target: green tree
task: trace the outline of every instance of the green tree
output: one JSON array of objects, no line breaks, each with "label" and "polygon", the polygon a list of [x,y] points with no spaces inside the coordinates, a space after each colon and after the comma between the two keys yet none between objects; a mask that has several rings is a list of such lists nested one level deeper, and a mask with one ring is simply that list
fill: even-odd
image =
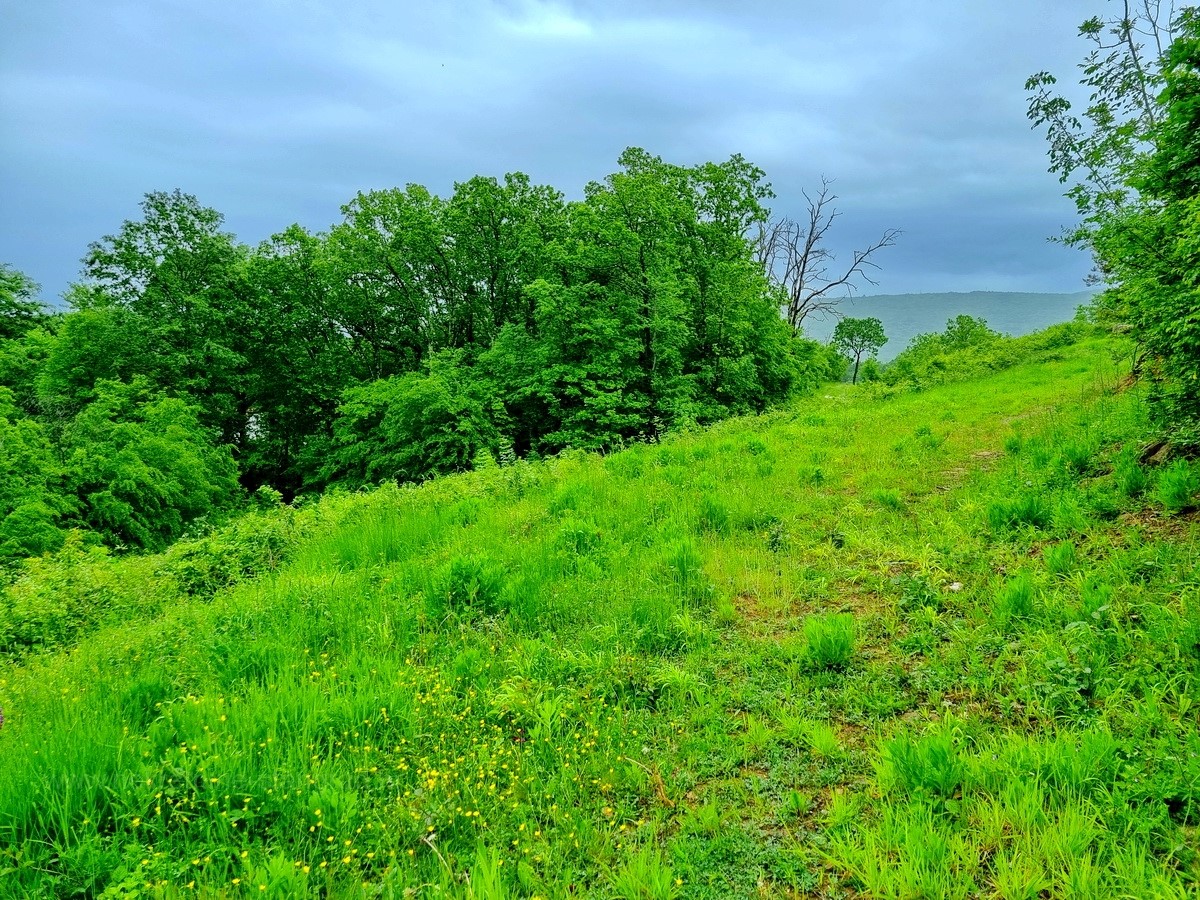
[{"label": "green tree", "polygon": [[832,337],[832,343],[844,354],[853,359],[854,365],[852,382],[856,384],[861,360],[864,354],[874,357],[887,340],[882,323],[878,318],[867,318],[843,318],[836,324]]},{"label": "green tree", "polygon": [[294,225],[260,245],[247,261],[245,277],[257,313],[244,326],[250,338],[246,351],[246,389],[249,413],[247,442],[239,460],[243,483],[251,490],[267,482],[289,498],[318,479],[343,390],[369,374],[361,359],[355,355],[353,343],[342,323],[341,290],[326,238]]},{"label": "green tree", "polygon": [[247,325],[255,320],[252,294],[244,278],[244,261],[249,251],[223,230],[223,215],[211,208],[202,206],[194,196],[177,191],[148,193],[141,204],[142,219],[126,221],[117,232],[91,244],[83,262],[89,293],[81,295],[89,308],[113,306],[133,313],[127,322],[139,331],[140,364],[137,371],[161,389],[190,396],[201,406],[203,424],[218,430],[222,442],[243,450],[247,442],[251,413],[246,381],[246,354],[251,338]]},{"label": "green tree", "polygon": [[15,560],[59,549],[64,539],[63,524],[75,506],[65,488],[65,473],[42,426],[18,408],[11,391],[0,386],[0,567]]},{"label": "green tree", "polygon": [[1047,126],[1052,170],[1063,180],[1078,179],[1067,193],[1075,199],[1083,221],[1064,236],[1067,241],[1090,249],[1108,289],[1099,301],[1105,314],[1127,323],[1144,351],[1143,369],[1151,378],[1156,419],[1182,442],[1200,445],[1200,288],[1196,274],[1200,269],[1200,138],[1200,11],[1186,6],[1173,19],[1166,4],[1149,2],[1113,21],[1092,18],[1079,29],[1082,35],[1096,46],[1083,63],[1083,84],[1091,90],[1089,105],[1082,119],[1073,116],[1069,102],[1052,92],[1053,78],[1044,72],[1030,79],[1030,115],[1036,125]]},{"label": "green tree", "polygon": [[130,383],[103,381],[96,384],[96,398],[75,417],[65,432],[67,490],[79,499],[81,520],[108,544],[158,551],[177,539],[189,521],[236,504],[240,497],[235,465],[228,447],[214,445],[212,433],[201,425],[199,407],[153,391],[146,380],[138,377]]},{"label": "green tree", "polygon": [[26,333],[43,322],[47,316],[47,311],[44,306],[37,298],[39,287],[30,277],[6,264],[0,264],[0,342],[21,338]]},{"label": "green tree", "polygon": [[463,365],[463,351],[445,350],[430,356],[423,371],[370,382],[347,390],[334,427],[333,453],[327,463],[326,478],[356,485],[376,483],[389,480],[420,481],[437,475],[470,469],[474,457],[482,450],[496,450],[501,436],[492,422],[492,404],[484,383],[471,368]]}]

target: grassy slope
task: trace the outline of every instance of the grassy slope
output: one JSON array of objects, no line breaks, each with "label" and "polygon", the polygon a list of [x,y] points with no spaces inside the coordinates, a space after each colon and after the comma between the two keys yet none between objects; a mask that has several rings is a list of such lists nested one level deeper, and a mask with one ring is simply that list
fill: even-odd
[{"label": "grassy slope", "polygon": [[1105,391],[1117,379],[1109,345],[1091,342],[981,381],[883,400],[842,387],[781,412],[613,455],[516,465],[341,503],[342,524],[318,529],[280,572],[200,598],[157,603],[152,614],[98,627],[71,650],[36,654],[0,670],[0,867],[0,896],[82,895],[152,886],[166,896],[724,897],[751,896],[1184,896],[1195,887],[1200,765],[1195,679],[1200,667],[1200,566],[1192,517],[1167,517],[1138,495],[1145,473],[1110,448],[1139,428],[1138,398]]}]

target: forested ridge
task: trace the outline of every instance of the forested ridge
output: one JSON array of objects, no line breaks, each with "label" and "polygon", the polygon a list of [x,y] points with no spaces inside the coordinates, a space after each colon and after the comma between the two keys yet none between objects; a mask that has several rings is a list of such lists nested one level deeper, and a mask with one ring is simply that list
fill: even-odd
[{"label": "forested ridge", "polygon": [[446,199],[419,185],[360,193],[343,208],[344,219],[321,234],[293,225],[252,248],[224,229],[222,214],[181,191],[147,193],[140,217],[88,246],[67,311],[51,315],[36,300],[36,286],[14,269],[4,269],[0,373],[0,442],[9,474],[0,498],[0,555],[12,558],[54,550],[70,527],[82,527],[112,546],[160,549],[181,535],[188,522],[241,503],[246,493],[266,488],[287,498],[328,487],[417,480],[490,462],[555,453],[565,448],[608,449],[673,428],[758,410],[825,379],[841,365],[828,349],[800,337],[780,318],[781,293],[755,255],[753,234],[766,223],[771,190],[762,171],[737,155],[721,163],[680,166],[631,148],[614,174],[587,185],[579,202],[519,174],[462,181]]}]

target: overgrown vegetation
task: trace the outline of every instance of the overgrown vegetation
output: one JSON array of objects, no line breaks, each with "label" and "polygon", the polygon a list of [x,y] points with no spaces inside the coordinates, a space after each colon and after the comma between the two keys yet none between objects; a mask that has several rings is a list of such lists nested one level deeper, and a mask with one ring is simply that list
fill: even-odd
[{"label": "overgrown vegetation", "polygon": [[1082,221],[1063,235],[1066,242],[1091,250],[1106,290],[1098,304],[1110,319],[1128,327],[1142,349],[1142,372],[1155,387],[1151,397],[1154,420],[1178,446],[1200,448],[1200,320],[1196,312],[1200,305],[1200,139],[1200,8],[1155,0],[1124,4],[1123,14],[1111,19],[1092,17],[1080,27],[1080,34],[1093,48],[1081,66],[1081,83],[1089,92],[1088,107],[1077,116],[1066,98],[1054,92],[1055,77],[1043,71],[1029,79],[1029,116],[1036,126],[1046,126],[1052,170],[1065,182],[1074,180],[1068,194],[1076,203]]},{"label": "overgrown vegetation", "polygon": [[1128,449],[1149,429],[1139,391],[1115,393],[1125,349],[1092,336],[971,382],[880,396],[845,386],[774,412],[606,455],[571,453],[538,464],[518,459],[419,486],[331,496],[298,509],[273,506],[156,556],[117,556],[76,545],[31,566],[4,592],[6,662],[0,672],[0,896],[368,896],[686,898],[781,896],[1188,896],[1198,885],[1200,604],[1192,463],[1148,470]]},{"label": "overgrown vegetation", "polygon": [[253,249],[223,230],[222,215],[182,192],[147,194],[141,216],[90,246],[67,312],[49,316],[36,301],[36,285],[8,267],[0,269],[0,452],[11,458],[0,479],[0,563],[57,548],[74,527],[113,548],[162,549],[192,520],[237,508],[248,492],[266,485],[290,498],[332,487],[421,480],[509,457],[540,457],[568,448],[608,450],[681,428],[763,409],[825,381],[840,365],[833,352],[802,338],[779,316],[783,290],[756,255],[757,234],[766,223],[771,193],[763,172],[740,157],[685,168],[632,148],[620,158],[620,170],[588,186],[577,203],[520,175],[470,179],[444,199],[417,185],[360,194],[343,208],[345,219],[321,235],[293,226]]}]

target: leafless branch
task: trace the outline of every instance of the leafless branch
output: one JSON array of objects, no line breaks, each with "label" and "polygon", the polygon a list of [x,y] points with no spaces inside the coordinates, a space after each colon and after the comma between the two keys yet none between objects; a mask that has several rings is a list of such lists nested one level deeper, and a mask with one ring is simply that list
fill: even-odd
[{"label": "leafless branch", "polygon": [[858,288],[858,281],[876,284],[869,272],[878,268],[872,257],[880,250],[894,245],[901,232],[890,228],[877,240],[866,248],[853,251],[849,267],[834,267],[835,256],[825,244],[826,236],[839,214],[833,204],[837,197],[831,190],[831,180],[822,177],[821,188],[813,195],[803,193],[808,205],[807,221],[801,222],[786,218],[772,221],[760,229],[756,249],[758,259],[771,282],[782,289],[786,297],[785,315],[790,325],[799,331],[807,318],[815,313],[839,315],[838,305]]}]

